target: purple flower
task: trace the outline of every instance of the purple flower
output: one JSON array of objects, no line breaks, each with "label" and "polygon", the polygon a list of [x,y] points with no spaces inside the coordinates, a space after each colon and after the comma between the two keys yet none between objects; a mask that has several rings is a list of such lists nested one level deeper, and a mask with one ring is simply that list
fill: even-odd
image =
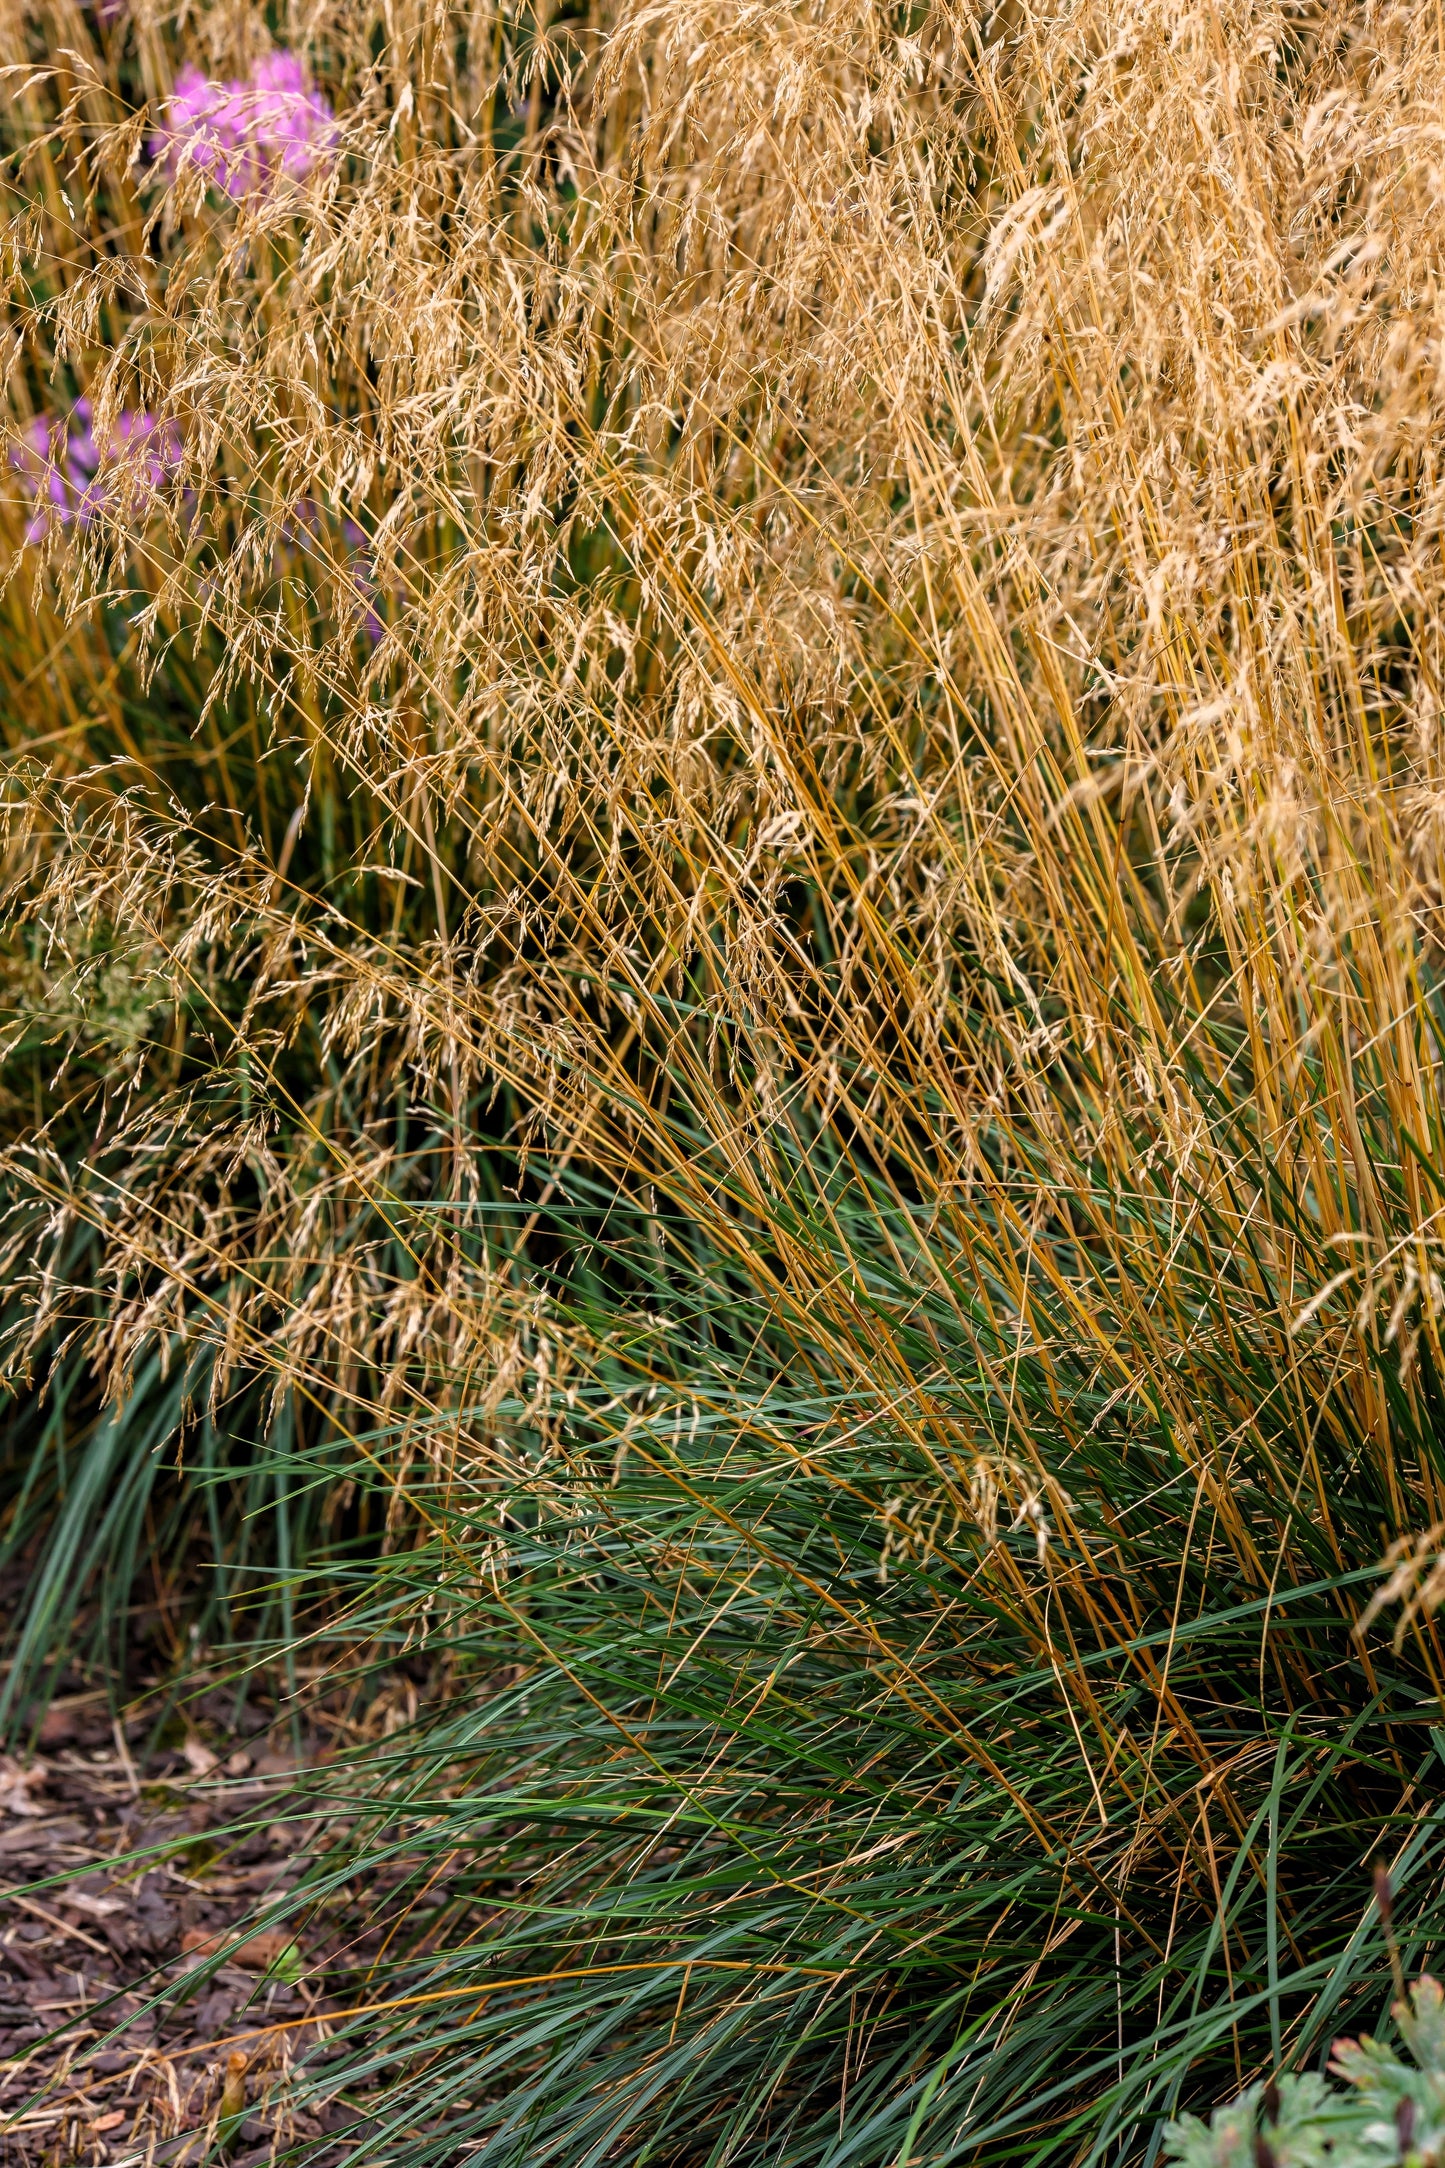
[{"label": "purple flower", "polygon": [[40,416],[26,424],[9,450],[9,465],[18,471],[35,508],[25,530],[26,542],[40,542],[55,524],[89,526],[99,509],[120,499],[135,509],[156,493],[179,462],[182,448],[177,428],[141,410],[122,409],[111,437],[103,447],[95,440],[91,403],[85,398],[77,400],[68,420]]},{"label": "purple flower", "polygon": [[[112,455],[116,465],[117,477],[130,485],[133,494],[154,495],[178,465],[182,456],[182,444],[178,429],[172,421],[159,421],[147,411],[123,409],[117,419]],[[77,413],[82,403],[88,407],[88,402],[77,402]]]},{"label": "purple flower", "polygon": [[316,151],[325,148],[335,134],[330,104],[323,96],[305,91],[300,60],[293,54],[277,50],[258,62],[252,72],[246,125],[291,178],[301,179],[310,171]]},{"label": "purple flower", "polygon": [[352,579],[355,590],[367,605],[362,621],[362,632],[374,646],[384,637],[385,626],[375,607],[376,586],[369,546],[363,530],[348,517],[342,521],[343,537],[350,553]]},{"label": "purple flower", "polygon": [[306,91],[299,57],[279,49],[258,60],[247,80],[213,81],[192,64],[179,71],[166,112],[166,128],[151,140],[152,157],[167,160],[173,172],[188,164],[199,167],[236,201],[257,191],[279,172],[297,181],[304,177],[335,135],[331,105],[322,95]]},{"label": "purple flower", "polygon": [[8,452],[9,464],[18,471],[34,508],[25,530],[26,543],[41,541],[53,522],[67,524],[76,516],[85,524],[93,515],[92,481],[93,463],[86,465],[89,430],[80,445],[80,457],[73,456],[71,440],[62,421],[38,416],[26,424]]},{"label": "purple flower", "polygon": [[[368,543],[363,529],[348,516],[342,516],[341,533],[347,556],[347,568],[353,593],[366,605],[361,623],[363,635],[375,646],[384,637],[385,627],[375,607],[376,587]],[[321,524],[319,507],[312,498],[303,498],[297,503],[293,516],[297,526],[319,539]],[[282,530],[285,541],[299,540],[295,527],[289,525]]]}]

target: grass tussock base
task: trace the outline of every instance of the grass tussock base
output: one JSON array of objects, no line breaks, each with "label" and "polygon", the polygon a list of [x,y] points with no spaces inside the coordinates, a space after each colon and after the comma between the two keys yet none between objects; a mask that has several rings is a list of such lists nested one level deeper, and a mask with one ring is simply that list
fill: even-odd
[{"label": "grass tussock base", "polygon": [[1408,1970],[1441,1934],[1441,1073],[1442,28],[1418,5],[1125,0],[332,6],[5,5],[8,427],[4,559],[6,1544],[34,1568],[9,1644],[3,1713],[23,1726],[70,1650],[119,1666],[127,1608],[145,1582],[174,1639],[285,1651],[300,1691],[425,1651],[442,1684],[423,1711],[323,1781],[329,1812],[297,1908],[422,1852],[466,1928],[395,1944],[351,2051],[384,2085],[378,2159],[806,2167],[1156,2158],[1162,2117],[1321,2057],[1385,1996],[1369,1863],[1388,1862]]}]

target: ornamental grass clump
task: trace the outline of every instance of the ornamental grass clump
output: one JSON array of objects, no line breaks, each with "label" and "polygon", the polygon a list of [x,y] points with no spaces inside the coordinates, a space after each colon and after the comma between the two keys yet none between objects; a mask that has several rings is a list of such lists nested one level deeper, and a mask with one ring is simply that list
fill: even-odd
[{"label": "ornamental grass clump", "polygon": [[[3,476],[5,1546],[29,1566],[0,1711],[24,1735],[71,1653],[124,1683],[131,1607],[147,1603],[180,1682],[199,1647],[289,1664],[296,1696],[352,1689],[358,1750],[313,1779],[325,1827],[294,1900],[300,1914],[400,1876],[385,1985],[336,1972],[340,2073],[367,2078],[378,2160],[838,2164],[1157,2159],[1166,2120],[1319,2063],[1386,1999],[1366,1863],[1389,1862],[1412,1974],[1441,1938],[1441,1165],[1442,40],[1435,12],[1389,0],[662,1],[158,11],[5,0],[7,464]],[[154,485],[95,489],[69,447],[83,400],[97,449],[150,416]],[[404,1659],[429,1691],[394,1725],[374,1685]]]}]

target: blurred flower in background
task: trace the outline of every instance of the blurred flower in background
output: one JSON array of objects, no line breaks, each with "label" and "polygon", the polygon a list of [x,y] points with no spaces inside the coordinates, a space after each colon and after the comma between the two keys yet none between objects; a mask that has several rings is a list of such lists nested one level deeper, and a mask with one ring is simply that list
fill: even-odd
[{"label": "blurred flower in background", "polygon": [[[346,553],[347,569],[353,590],[365,606],[360,626],[364,636],[374,645],[383,638],[385,627],[375,605],[376,586],[369,544],[362,528],[348,515],[340,521],[341,538]],[[314,539],[312,547],[320,541],[322,524],[320,509],[314,500],[307,498],[297,504],[295,514],[296,525]],[[305,552],[308,547],[292,527],[285,539],[297,542]]]},{"label": "blurred flower in background", "polygon": [[80,461],[71,457],[65,424],[46,417],[36,417],[25,424],[9,450],[9,463],[18,470],[35,507],[25,529],[26,542],[41,541],[54,519],[65,525],[83,505],[82,518],[90,517],[90,484]]},{"label": "blurred flower in background", "polygon": [[[103,508],[115,513],[142,514],[182,461],[182,442],[177,426],[142,409],[121,409],[110,432],[97,438],[91,400],[81,397],[66,417],[40,415],[23,424],[7,455],[31,507],[23,538],[32,545],[43,541],[54,527],[89,526]],[[376,605],[377,590],[370,547],[364,529],[348,515],[339,519],[343,563],[338,567],[326,541],[321,508],[313,498],[303,498],[281,530],[281,562],[293,553],[333,566],[362,606],[360,630],[373,646],[383,638],[385,627]]]},{"label": "blurred flower in background", "polygon": [[26,422],[9,451],[9,463],[18,473],[34,508],[25,528],[25,541],[40,542],[54,525],[89,525],[102,506],[123,501],[133,508],[155,494],[180,461],[181,441],[174,423],[159,421],[145,410],[123,409],[103,444],[95,436],[91,401],[78,398],[67,419],[42,415]]},{"label": "blurred flower in background", "polygon": [[332,138],[334,123],[331,105],[324,96],[306,89],[299,57],[279,49],[258,60],[247,79],[216,81],[192,64],[180,69],[165,111],[165,126],[151,140],[151,155],[177,173],[185,163],[199,167],[236,201],[254,193],[282,172],[294,181],[304,178]]}]

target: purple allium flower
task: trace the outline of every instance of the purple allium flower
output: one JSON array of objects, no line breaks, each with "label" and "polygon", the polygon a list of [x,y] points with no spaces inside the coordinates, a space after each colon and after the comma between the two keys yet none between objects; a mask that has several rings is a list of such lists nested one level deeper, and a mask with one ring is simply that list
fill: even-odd
[{"label": "purple allium flower", "polygon": [[91,403],[85,398],[77,400],[68,420],[41,416],[26,424],[9,452],[9,464],[19,472],[35,507],[25,531],[26,542],[39,542],[54,524],[89,526],[99,508],[121,496],[135,507],[156,493],[180,460],[182,447],[175,424],[158,421],[145,410],[121,410],[112,437],[101,447],[94,436]]},{"label": "purple allium flower", "polygon": [[174,172],[186,163],[199,167],[235,200],[254,193],[279,172],[302,180],[331,139],[335,127],[330,104],[322,95],[306,91],[299,57],[279,49],[258,60],[247,80],[213,81],[192,64],[179,71],[166,112],[166,129],[151,140],[152,157],[167,160]]}]

